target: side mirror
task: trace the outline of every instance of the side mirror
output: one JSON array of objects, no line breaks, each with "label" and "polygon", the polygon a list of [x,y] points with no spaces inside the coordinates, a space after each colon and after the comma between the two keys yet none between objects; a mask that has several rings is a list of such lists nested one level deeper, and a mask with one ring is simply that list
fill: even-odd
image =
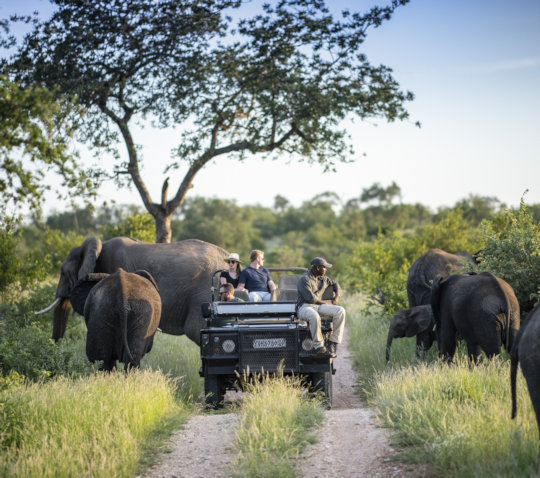
[{"label": "side mirror", "polygon": [[211,317],[212,313],[212,308],[211,303],[207,302],[201,304],[201,311],[203,318],[207,318]]}]

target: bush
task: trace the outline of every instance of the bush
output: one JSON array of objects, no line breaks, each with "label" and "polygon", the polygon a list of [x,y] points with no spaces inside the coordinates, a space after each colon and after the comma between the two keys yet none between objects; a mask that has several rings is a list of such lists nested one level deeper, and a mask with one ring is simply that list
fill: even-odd
[{"label": "bush", "polygon": [[114,225],[110,225],[104,229],[103,236],[104,239],[123,236],[128,237],[149,243],[155,243],[156,237],[155,222],[151,215],[147,213],[143,213],[141,214],[134,214],[126,216],[124,220]]},{"label": "bush", "polygon": [[449,252],[464,251],[473,252],[479,249],[480,240],[475,230],[470,227],[460,211],[449,211],[437,223],[426,225],[420,228],[417,234],[406,233],[399,231],[390,231],[385,234],[379,233],[376,239],[371,242],[360,242],[353,248],[350,261],[343,266],[344,271],[340,278],[346,286],[352,289],[359,289],[370,295],[379,287],[383,293],[385,298],[384,309],[391,313],[408,307],[408,301],[406,291],[406,283],[410,267],[415,260],[430,249],[439,248]]},{"label": "bush", "polygon": [[507,210],[493,219],[482,223],[481,228],[485,244],[485,248],[480,255],[480,270],[489,271],[507,281],[513,288],[519,301],[522,317],[533,308],[540,296],[540,226],[526,206],[522,198],[519,211]]},{"label": "bush", "polygon": [[0,329],[2,333],[0,337],[0,374],[7,376],[14,371],[32,381],[44,379],[59,375],[84,375],[92,372],[93,368],[85,356],[85,327],[82,318],[75,319],[75,324],[68,328],[65,338],[56,345],[51,339],[52,325],[51,312],[40,316],[35,316],[35,311],[43,309],[49,303],[54,296],[55,285],[43,285],[31,293],[20,297],[14,297],[12,302],[4,304],[0,312]]}]

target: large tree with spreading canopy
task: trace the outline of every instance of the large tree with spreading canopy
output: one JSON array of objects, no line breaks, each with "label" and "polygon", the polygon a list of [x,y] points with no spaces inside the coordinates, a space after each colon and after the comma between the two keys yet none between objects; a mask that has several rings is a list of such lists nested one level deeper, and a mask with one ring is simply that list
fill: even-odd
[{"label": "large tree with spreading canopy", "polygon": [[[344,11],[337,15],[331,13],[323,0],[279,0],[261,5],[260,13],[248,18],[242,18],[242,0],[199,0],[195,1],[159,0],[53,0],[57,7],[51,18],[38,23],[27,37],[13,60],[18,80],[26,84],[47,86],[84,107],[84,114],[76,117],[82,139],[99,151],[108,150],[117,160],[114,173],[119,185],[134,184],[147,210],[156,220],[156,242],[169,242],[171,238],[170,217],[182,204],[196,174],[211,161],[225,156],[244,161],[261,154],[274,159],[284,153],[296,160],[322,164],[325,169],[333,169],[339,162],[351,160],[353,152],[343,123],[345,119],[381,118],[391,121],[409,118],[404,104],[413,99],[412,93],[401,91],[388,66],[372,66],[360,49],[370,28],[377,28],[408,0],[392,0],[388,6],[373,8],[365,13]],[[141,169],[142,156],[134,134],[134,125],[141,123],[160,128],[175,126],[181,130],[173,158],[164,172],[164,180],[159,200],[154,200],[145,183]],[[179,186],[169,199],[169,178],[179,173]],[[127,149],[127,161],[121,161],[120,148]]]}]

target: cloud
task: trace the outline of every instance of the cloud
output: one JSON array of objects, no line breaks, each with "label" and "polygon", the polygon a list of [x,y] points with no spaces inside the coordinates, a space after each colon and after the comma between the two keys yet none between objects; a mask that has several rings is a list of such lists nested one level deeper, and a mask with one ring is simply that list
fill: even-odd
[{"label": "cloud", "polygon": [[494,73],[506,71],[513,71],[536,67],[540,66],[540,57],[535,58],[524,58],[511,60],[507,60],[477,65],[475,69],[480,73]]}]

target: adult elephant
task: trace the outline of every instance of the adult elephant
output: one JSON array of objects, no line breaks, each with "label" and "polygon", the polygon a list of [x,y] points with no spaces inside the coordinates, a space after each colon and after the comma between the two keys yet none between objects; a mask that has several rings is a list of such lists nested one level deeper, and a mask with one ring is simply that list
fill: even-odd
[{"label": "adult elephant", "polygon": [[[540,435],[540,351],[539,347],[540,339],[540,304],[537,304],[527,316],[517,338],[511,354],[511,385],[512,407],[512,418],[516,418],[516,382],[518,366],[521,364],[522,371],[526,381],[530,397],[532,402],[536,417],[538,429]],[[540,458],[538,464],[538,471],[540,476]]]},{"label": "adult elephant", "polygon": [[82,309],[87,328],[86,354],[90,362],[103,361],[102,370],[110,371],[114,369],[117,361],[124,363],[125,370],[135,367],[139,367],[142,357],[152,349],[154,336],[160,321],[162,305],[157,286],[152,276],[147,271],[141,270],[131,273],[119,268],[114,274],[89,274],[86,279],[75,286],[70,296],[73,307],[78,312]]},{"label": "adult elephant", "polygon": [[445,278],[455,273],[466,272],[467,264],[476,264],[472,255],[468,253],[460,252],[452,254],[439,249],[431,249],[416,260],[412,265],[409,271],[406,285],[409,307],[429,304],[432,284],[438,277]]},{"label": "adult elephant", "polygon": [[514,292],[510,285],[503,280],[488,272],[453,275],[444,279],[440,278],[436,280],[432,288],[431,297],[431,304],[440,341],[439,355],[450,362],[455,354],[457,333],[466,342],[469,358],[477,363],[482,349],[489,358],[500,353],[501,344],[510,353],[520,326],[519,305]]},{"label": "adult elephant", "polygon": [[394,316],[390,324],[387,338],[386,355],[386,361],[390,361],[390,355],[392,342],[394,338],[411,337],[416,336],[416,352],[418,356],[430,349],[435,339],[435,334],[433,331],[435,323],[431,305],[422,305],[398,311]]},{"label": "adult elephant", "polygon": [[[413,313],[414,308],[419,306],[430,305],[431,289],[433,282],[440,277],[445,278],[451,275],[465,270],[468,264],[476,264],[474,257],[469,253],[463,252],[449,253],[439,249],[431,249],[416,260],[409,270],[406,287],[409,304],[409,309],[397,313],[399,317],[396,322],[405,324],[403,326],[409,330],[418,329],[420,336],[415,333],[411,335],[403,335],[399,337],[417,335],[417,352],[418,356],[430,349],[433,343],[438,341],[433,316],[428,326],[425,319],[418,323],[418,317],[424,316],[425,312],[419,313]],[[411,324],[406,323],[411,320]]]},{"label": "adult elephant", "polygon": [[124,237],[115,238],[102,242],[96,237],[89,237],[79,246],[72,249],[61,267],[61,272],[56,294],[56,299],[44,312],[54,307],[53,339],[57,341],[64,336],[68,316],[71,306],[69,299],[70,294],[77,281],[84,278],[90,273],[114,273],[119,267],[131,273],[140,269],[148,271],[156,281],[162,301],[162,312],[159,326],[163,332],[175,335],[185,334],[199,345],[200,330],[204,324],[200,309],[201,303],[208,301],[211,275],[214,270],[221,269],[228,252],[212,244],[193,239],[172,243],[149,244]]}]

